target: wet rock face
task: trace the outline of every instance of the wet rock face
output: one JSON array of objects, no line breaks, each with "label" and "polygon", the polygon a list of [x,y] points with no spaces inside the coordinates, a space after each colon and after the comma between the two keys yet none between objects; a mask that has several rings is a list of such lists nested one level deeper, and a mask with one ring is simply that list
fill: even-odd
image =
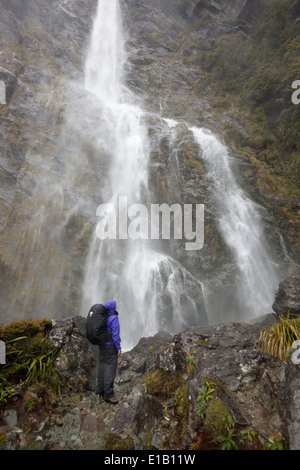
[{"label": "wet rock face", "polygon": [[272,308],[277,315],[287,316],[289,313],[299,315],[300,313],[300,270],[299,270],[284,279],[280,282],[275,296],[275,300]]},{"label": "wet rock face", "polygon": [[279,412],[285,424],[290,440],[290,450],[300,450],[300,368],[299,364],[294,364],[292,360],[290,360],[285,369],[285,373],[284,380],[281,387],[279,395]]},{"label": "wet rock face", "polygon": [[[211,432],[210,413],[214,414],[217,409],[233,417],[236,433],[238,430],[252,429],[260,436],[254,445],[263,447],[263,443],[271,434],[284,432],[284,423],[280,418],[277,403],[277,393],[281,386],[283,375],[283,363],[257,350],[255,342],[259,334],[259,328],[255,326],[231,323],[212,327],[194,327],[173,337],[162,347],[155,352],[155,360],[147,371],[148,377],[145,383],[149,385],[149,373],[155,381],[155,371],[160,371],[161,377],[165,374],[169,381],[176,376],[177,384],[174,388],[174,393],[167,399],[163,391],[157,394],[147,395],[148,387],[142,389],[139,382],[121,404],[120,409],[110,431],[110,442],[125,442],[129,440],[136,449],[146,448],[145,435],[157,449],[184,448],[198,442],[199,448],[210,448],[206,441],[208,434],[212,440]],[[212,387],[214,396],[206,415],[199,412],[201,403],[200,392],[209,382]],[[193,359],[194,366],[192,374],[187,372],[187,358]],[[148,415],[147,423],[139,422],[138,416]],[[164,405],[164,413],[159,413],[159,403]],[[178,406],[185,406],[184,411],[174,405],[174,399]],[[180,382],[180,373],[184,374],[184,382]],[[173,435],[176,430],[176,445]],[[184,402],[185,392],[187,401]]]},{"label": "wet rock face", "polygon": [[[60,397],[51,398],[45,389],[31,390],[23,383],[14,389],[16,394],[0,411],[0,448],[5,449],[92,449],[123,450],[156,449],[161,450],[188,449],[220,449],[220,443],[217,438],[222,433],[226,435],[223,421],[230,418],[230,429],[234,430],[234,441],[239,449],[265,449],[271,438],[284,443],[285,448],[299,449],[298,435],[299,421],[298,393],[299,387],[298,365],[287,363],[261,352],[256,345],[260,330],[258,326],[241,323],[228,323],[216,326],[190,328],[173,337],[166,332],[160,332],[153,337],[143,338],[132,350],[125,353],[119,358],[117,375],[115,381],[115,393],[120,403],[112,406],[95,395],[97,360],[97,347],[90,345],[84,334],[85,318],[73,317],[61,321],[55,321],[49,338],[61,352],[57,365],[64,377],[65,383]],[[247,434],[251,439],[243,439]]]},{"label": "wet rock face", "polygon": [[[7,89],[7,105],[1,108],[2,145],[3,157],[0,164],[0,213],[1,239],[0,262],[2,275],[0,281],[3,297],[0,309],[0,318],[17,318],[46,315],[40,309],[40,304],[51,316],[64,317],[80,312],[83,272],[92,226],[89,222],[95,215],[96,208],[100,202],[96,188],[101,186],[109,165],[103,154],[99,159],[99,150],[86,139],[87,130],[77,118],[81,111],[81,103],[87,100],[85,93],[71,83],[82,83],[84,76],[84,61],[97,1],[80,2],[56,1],[50,4],[42,0],[35,0],[25,5],[18,0],[10,1],[1,2],[1,40],[4,48],[1,57],[0,79],[5,82]],[[128,39],[129,61],[132,66],[129,80],[131,88],[144,94],[151,83],[149,100],[156,96],[157,86],[161,97],[172,86],[172,103],[179,103],[190,88],[186,80],[181,78],[181,58],[174,68],[171,63],[187,25],[193,18],[192,12],[186,13],[187,4],[180,1],[173,5],[132,1],[122,5],[125,17],[124,21]],[[167,150],[159,158],[163,173],[155,171],[152,179],[153,191],[161,195],[161,200],[170,201],[175,199],[183,188],[183,203],[186,198],[200,199],[200,195],[195,183],[204,169],[196,160],[187,136],[180,145],[181,165],[181,188],[167,175],[172,165]],[[183,261],[187,254],[175,246],[176,259]],[[192,66],[189,70],[189,76],[192,80],[198,76],[197,67]],[[167,191],[160,191],[161,180],[168,180]],[[79,173],[74,175],[73,162],[78,169],[78,159],[81,163]],[[187,256],[189,270],[195,263],[191,256]],[[209,251],[204,255],[206,267],[210,264]],[[142,82],[137,86],[132,82],[140,77]],[[188,107],[184,104],[184,116]]]},{"label": "wet rock face", "polygon": [[[25,3],[18,0],[8,1],[4,0],[1,4],[1,37],[2,49],[0,73],[0,78],[6,84],[6,107],[2,106],[1,111],[2,145],[3,159],[1,159],[0,177],[3,184],[0,185],[1,219],[2,224],[17,187],[17,175],[24,161],[27,150],[33,146],[41,146],[49,140],[56,141],[55,128],[57,119],[56,112],[63,102],[59,100],[59,95],[58,91],[64,79],[77,79],[82,73],[81,53],[87,46],[87,40],[91,25],[92,15],[96,2],[92,1],[71,3],[67,1],[48,3],[42,0],[35,0],[29,3]],[[57,101],[49,106],[51,98],[52,93],[56,94]],[[77,47],[69,47],[72,42]],[[32,189],[29,185],[28,189],[29,193]]]},{"label": "wet rock face", "polygon": [[199,122],[203,113],[209,109],[209,105],[204,101],[200,100],[195,91],[198,81],[202,78],[201,64],[199,53],[204,49],[212,50],[218,37],[228,34],[234,34],[240,29],[250,30],[254,23],[253,13],[259,11],[260,0],[256,0],[255,9],[253,3],[247,0],[224,1],[196,1],[178,0],[174,2],[150,2],[144,3],[133,0],[121,1],[124,15],[124,24],[127,32],[129,55],[128,80],[131,87],[141,94],[151,108],[162,109],[173,117],[186,119],[190,121]]},{"label": "wet rock face", "polygon": [[[0,287],[2,294],[0,309],[0,320],[15,319],[26,317],[42,317],[46,314],[59,319],[81,312],[82,283],[84,276],[84,268],[97,207],[101,202],[97,188],[101,188],[108,172],[109,162],[104,151],[88,140],[88,124],[80,119],[84,103],[89,105],[87,95],[81,87],[84,77],[84,64],[97,0],[59,1],[32,0],[25,5],[19,0],[2,0],[0,8],[0,18],[2,51],[0,67],[0,78],[7,86],[7,106],[1,107],[2,151],[0,166]],[[152,149],[149,167],[149,183],[156,202],[209,203],[210,193],[203,162],[186,126],[182,125],[176,142],[177,164],[169,140],[159,136],[165,131],[159,122],[162,115],[201,125],[213,111],[206,95],[199,97],[196,85],[202,76],[200,54],[203,48],[210,49],[221,35],[253,26],[249,1],[196,1],[178,0],[170,2],[122,0],[121,4],[128,52],[127,84],[142,100],[143,105],[159,117],[148,123]],[[205,215],[205,247],[195,253],[187,253],[181,244],[167,242],[160,248],[182,264],[197,279],[207,279],[217,306],[220,298],[230,300],[232,292],[231,286],[236,274],[235,267],[216,227],[216,212],[211,204]],[[267,233],[274,235],[273,224],[266,217]],[[246,158],[240,168],[245,174],[249,168]],[[211,124],[216,129],[219,125],[212,117]]]},{"label": "wet rock face", "polygon": [[63,320],[53,321],[53,327],[48,338],[54,346],[59,349],[61,353],[57,361],[56,366],[73,391],[91,390],[95,390],[97,375],[97,360],[98,350],[87,341],[86,334],[86,322],[85,318],[78,316]]},{"label": "wet rock face", "polygon": [[[1,50],[0,79],[6,84],[6,105],[1,105],[1,142],[2,154],[0,166],[0,217],[1,239],[0,261],[2,274],[0,281],[3,300],[0,312],[0,318],[16,318],[46,315],[38,311],[43,297],[44,307],[48,312],[69,311],[69,316],[80,300],[79,295],[88,229],[85,236],[78,236],[83,228],[84,222],[75,210],[62,232],[56,232],[67,212],[74,211],[76,183],[72,183],[66,173],[66,133],[62,131],[65,103],[75,101],[75,91],[69,87],[69,81],[82,81],[85,54],[97,2],[93,0],[72,2],[66,1],[50,3],[42,0],[26,2],[4,0],[1,4]],[[69,190],[67,199],[59,192],[64,177],[68,179]],[[70,283],[72,299],[69,304],[65,282]],[[55,264],[60,272],[58,278],[55,273]],[[54,261],[51,269],[49,262],[49,257]],[[75,154],[70,150],[69,156]]]}]

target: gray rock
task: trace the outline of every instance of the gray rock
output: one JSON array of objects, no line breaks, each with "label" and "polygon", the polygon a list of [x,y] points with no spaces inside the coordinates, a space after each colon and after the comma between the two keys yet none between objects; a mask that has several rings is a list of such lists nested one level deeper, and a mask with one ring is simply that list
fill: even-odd
[{"label": "gray rock", "polygon": [[[284,376],[285,363],[260,351],[255,344],[261,330],[259,326],[242,323],[232,323],[203,327],[192,327],[174,336],[161,332],[150,338],[142,338],[133,350],[126,352],[120,357],[115,386],[119,404],[115,406],[105,403],[92,391],[87,390],[87,383],[95,380],[96,362],[92,347],[85,336],[85,318],[76,317],[54,322],[49,338],[62,351],[57,365],[65,377],[67,385],[61,395],[51,407],[51,413],[40,422],[38,416],[33,417],[37,422],[37,431],[26,432],[26,439],[19,436],[24,431],[18,417],[18,427],[9,425],[16,421],[16,412],[11,405],[0,418],[0,432],[4,436],[2,449],[30,449],[36,446],[41,449],[107,449],[116,445],[120,448],[148,449],[150,444],[159,450],[187,448],[207,434],[206,424],[199,412],[199,391],[207,380],[215,387],[214,397],[233,416],[236,430],[251,429],[258,433],[260,446],[266,445],[269,436],[278,432],[284,437],[286,446],[290,445],[292,449],[300,448],[299,435],[300,421],[299,398],[299,369],[294,364],[288,363]],[[175,390],[162,398],[158,395],[150,395],[144,386],[144,377],[147,373],[147,381],[151,380],[151,372],[159,370],[166,379],[175,377]],[[16,397],[20,402],[27,391],[20,388]],[[187,357],[191,358],[192,370],[187,369]],[[178,407],[183,398],[180,412]]]},{"label": "gray rock", "polygon": [[294,364],[290,359],[285,369],[285,376],[281,387],[280,388],[278,398],[280,415],[285,423],[289,439],[290,450],[300,450],[300,365]]},{"label": "gray rock", "polygon": [[157,353],[172,340],[172,336],[166,332],[162,331],[149,338],[141,338],[137,345],[132,350],[125,353],[118,359],[118,368],[116,380],[117,383],[124,383],[141,376],[146,372],[154,368]]},{"label": "gray rock", "polygon": [[4,423],[8,426],[12,426],[12,427],[17,425],[17,414],[16,410],[12,410],[5,410],[3,415],[3,419]]},{"label": "gray rock", "polygon": [[[143,448],[141,442],[144,431],[142,423],[137,436],[137,416],[142,416],[146,413],[149,417],[148,436],[152,436],[152,445],[161,450],[168,449],[172,442],[171,429],[178,429],[177,448],[185,448],[198,439],[200,433],[205,433],[203,421],[198,411],[199,404],[198,399],[199,389],[203,386],[205,379],[214,382],[216,396],[233,415],[237,427],[255,429],[265,443],[272,432],[285,433],[285,423],[277,408],[277,394],[283,379],[282,372],[283,362],[259,351],[256,345],[260,330],[259,326],[240,323],[229,323],[220,325],[205,327],[192,327],[168,340],[167,344],[155,353],[155,367],[167,374],[182,373],[188,388],[189,401],[186,419],[188,423],[184,434],[180,439],[180,427],[172,409],[172,397],[169,402],[163,401],[164,408],[168,410],[167,415],[159,414],[159,397],[151,397],[155,400],[147,401],[140,384],[133,389],[123,402],[110,431],[124,438],[130,436],[138,448]],[[195,370],[190,376],[186,372],[186,353],[192,357],[195,365]],[[131,368],[134,370],[139,362],[136,356]],[[142,348],[136,347],[136,354],[143,355]],[[130,373],[131,367],[129,360],[126,371]],[[156,413],[151,417],[151,405]],[[131,352],[123,354],[129,359]]]},{"label": "gray rock", "polygon": [[278,315],[286,316],[288,313],[293,314],[300,315],[300,270],[299,270],[284,279],[280,282],[277,290],[275,296],[275,300],[272,307],[275,313]]},{"label": "gray rock", "polygon": [[85,318],[78,316],[62,320],[54,321],[53,327],[49,335],[49,339],[56,347],[60,349],[60,356],[57,360],[56,366],[65,378],[74,391],[94,390],[96,385],[97,369],[97,362],[98,348],[90,344],[86,336],[86,332],[85,328],[86,322]]},{"label": "gray rock", "polygon": [[184,354],[180,343],[177,339],[176,335],[171,342],[160,352],[157,355],[155,363],[156,367],[165,371],[170,372],[183,369],[185,363]]},{"label": "gray rock", "polygon": [[0,427],[0,433],[1,439],[0,446],[0,450],[15,450],[19,448],[19,445],[20,437],[23,433],[22,429],[16,426],[5,425]]},{"label": "gray rock", "polygon": [[263,315],[249,320],[250,321],[246,322],[252,325],[255,325],[259,327],[265,328],[269,328],[273,325],[277,323],[278,323],[279,319],[278,318],[274,313],[270,313],[270,314]]}]

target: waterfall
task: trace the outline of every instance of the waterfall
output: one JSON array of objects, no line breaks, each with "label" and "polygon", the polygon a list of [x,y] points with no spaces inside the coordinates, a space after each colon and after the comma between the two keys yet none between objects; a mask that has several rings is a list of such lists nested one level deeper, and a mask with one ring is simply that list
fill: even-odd
[{"label": "waterfall", "polygon": [[[149,136],[148,122],[149,115],[138,105],[138,101],[126,86],[125,67],[126,59],[120,10],[118,0],[99,0],[85,66],[85,88],[88,105],[84,108],[85,122],[85,133],[94,146],[98,160],[105,163],[106,169],[101,176],[101,184],[97,194],[99,206],[96,215],[100,217],[101,225],[96,221],[86,261],[83,289],[82,315],[86,315],[91,305],[115,298],[120,316],[123,349],[131,349],[142,336],[150,336],[164,329],[174,334],[192,325],[204,325],[210,322],[210,306],[206,273],[198,265],[194,275],[180,262],[147,237],[141,228],[142,220],[129,211],[121,212],[126,198],[126,207],[138,208],[141,217],[142,208],[146,208],[146,215],[143,220],[148,227],[151,192],[149,188],[149,165],[152,145]],[[261,218],[256,206],[238,184],[231,169],[230,158],[227,148],[211,132],[184,124],[195,141],[206,167],[205,178],[209,180],[210,204],[214,205],[218,229],[231,254],[232,262],[236,267],[236,278],[231,287],[232,303],[236,303],[235,320],[241,321],[270,311],[279,279],[278,267],[272,259],[262,228]],[[177,122],[172,119],[151,115],[160,129],[156,139],[167,138],[174,165],[172,170],[176,179],[180,156],[175,147]],[[223,307],[219,321],[233,320],[220,293],[217,308]],[[134,222],[135,236],[129,236],[127,231],[129,222]]]},{"label": "waterfall", "polygon": [[[130,239],[125,232],[120,233],[118,239],[99,239],[96,226],[87,257],[83,290],[82,315],[86,314],[92,304],[115,298],[120,316],[122,349],[132,348],[142,336],[151,336],[161,329],[165,329],[173,334],[192,324],[207,323],[206,313],[201,282],[195,278],[179,263],[170,257],[154,250],[150,240],[138,239]],[[125,55],[119,4],[117,0],[99,0],[85,67],[85,87],[91,103],[89,137],[97,142],[100,158],[105,157],[109,164],[109,170],[100,196],[107,209],[103,216],[104,226],[118,213],[120,198],[126,197],[127,206],[139,203],[149,204],[148,165],[150,152],[147,134],[146,114],[134,101],[134,97],[125,86],[124,75],[124,67]],[[194,296],[189,291],[197,291]],[[120,217],[128,219],[127,214]]]},{"label": "waterfall", "polygon": [[90,46],[85,68],[85,88],[96,95],[109,107],[113,105],[118,105],[121,101],[122,95],[123,75],[125,56],[125,51],[123,45],[121,18],[119,3],[114,0],[110,1],[100,0],[98,3],[98,7],[93,27]]},{"label": "waterfall", "polygon": [[253,202],[237,183],[232,170],[228,150],[212,133],[206,130],[193,127],[194,137],[202,152],[202,157],[207,165],[207,175],[210,181],[210,185],[213,195],[213,201],[219,211],[218,226],[225,241],[232,253],[237,266],[236,297],[238,308],[241,313],[240,319],[248,319],[271,311],[275,293],[280,279],[276,263],[274,262],[263,231],[261,217]]}]

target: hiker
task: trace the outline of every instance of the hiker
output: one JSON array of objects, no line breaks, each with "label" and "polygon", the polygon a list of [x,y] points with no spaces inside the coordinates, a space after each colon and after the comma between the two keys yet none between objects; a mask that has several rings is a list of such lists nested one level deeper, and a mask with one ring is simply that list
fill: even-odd
[{"label": "hiker", "polygon": [[118,358],[122,353],[121,347],[120,330],[118,314],[116,310],[116,301],[112,300],[105,303],[104,305],[108,312],[107,323],[107,331],[111,333],[111,340],[102,345],[99,345],[99,358],[98,379],[98,383],[96,393],[103,397],[106,402],[113,404],[117,404],[118,402],[114,395],[114,381],[116,373]]}]

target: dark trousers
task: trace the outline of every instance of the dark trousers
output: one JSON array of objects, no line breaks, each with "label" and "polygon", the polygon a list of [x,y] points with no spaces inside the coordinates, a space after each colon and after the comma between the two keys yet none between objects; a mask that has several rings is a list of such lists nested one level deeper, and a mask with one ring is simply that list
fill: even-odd
[{"label": "dark trousers", "polygon": [[99,355],[98,378],[98,383],[96,391],[97,394],[101,394],[108,398],[114,396],[114,381],[116,373],[117,368],[118,356],[118,351],[114,345],[104,345],[99,347]]}]

